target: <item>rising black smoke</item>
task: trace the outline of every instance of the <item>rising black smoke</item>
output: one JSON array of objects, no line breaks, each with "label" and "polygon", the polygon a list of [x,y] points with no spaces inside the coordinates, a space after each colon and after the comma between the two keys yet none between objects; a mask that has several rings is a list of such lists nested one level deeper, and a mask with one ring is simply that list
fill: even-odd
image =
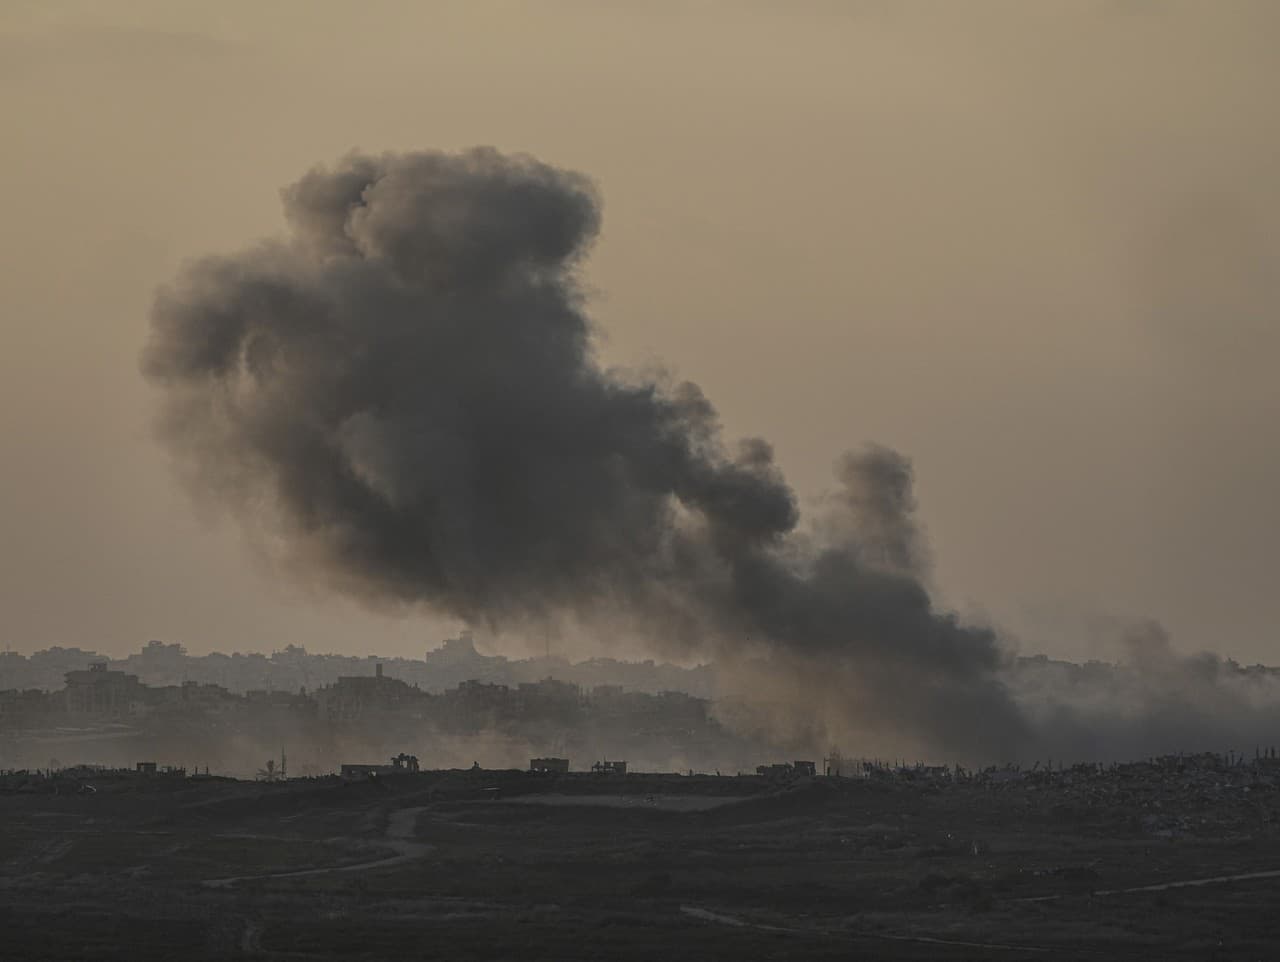
[{"label": "rising black smoke", "polygon": [[802,525],[795,499],[764,440],[725,445],[714,408],[694,384],[626,377],[600,366],[576,273],[601,224],[596,191],[586,178],[525,158],[480,148],[462,153],[352,154],[333,168],[317,168],[282,192],[290,237],[193,263],[157,298],[142,367],[162,395],[161,434],[193,491],[232,510],[256,540],[293,565],[364,599],[428,605],[473,623],[502,625],[562,615],[642,625],[654,644],[717,654],[758,652],[821,692],[825,722],[893,730],[912,742],[988,755],[1011,754],[1025,734],[1024,718],[997,677],[1003,657],[992,635],[936,611],[922,578],[909,464],[893,451],[870,447],[839,462],[837,489],[811,524]]}]

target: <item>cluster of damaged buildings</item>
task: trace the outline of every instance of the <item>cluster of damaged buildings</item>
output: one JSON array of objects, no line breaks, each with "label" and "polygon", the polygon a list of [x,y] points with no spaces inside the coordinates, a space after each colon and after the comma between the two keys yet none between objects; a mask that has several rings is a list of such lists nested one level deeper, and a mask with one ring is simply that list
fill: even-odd
[{"label": "cluster of damaged buildings", "polygon": [[252,691],[237,695],[218,685],[185,681],[179,685],[151,686],[142,683],[136,675],[109,668],[107,662],[94,662],[87,668],[66,672],[61,690],[0,690],[0,731],[19,731],[69,723],[90,724],[97,722],[141,722],[147,719],[178,715],[218,715],[265,709],[314,714],[314,704],[305,691],[296,693],[264,691]]},{"label": "cluster of damaged buildings", "polygon": [[688,668],[648,661],[633,662],[601,657],[576,662],[550,655],[519,659],[481,653],[466,633],[424,653],[422,657],[385,658],[314,653],[292,644],[268,654],[253,652],[191,654],[180,644],[153,640],[127,656],[113,660],[92,651],[56,646],[26,654],[0,650],[0,689],[59,689],[67,672],[87,668],[92,662],[109,661],[110,668],[137,675],[144,683],[158,687],[180,684],[188,680],[219,685],[233,692],[315,690],[336,683],[341,677],[371,676],[376,662],[384,662],[387,674],[436,693],[471,679],[511,686],[552,676],[589,690],[601,684],[621,684],[632,690],[651,692],[673,690],[710,698],[715,688],[714,672],[707,666]]},{"label": "cluster of damaged buildings", "polygon": [[612,684],[589,689],[552,678],[510,685],[470,680],[435,694],[386,674],[380,662],[369,675],[345,676],[311,691],[250,690],[239,694],[217,684],[184,681],[179,684],[156,686],[143,684],[135,674],[110,668],[106,662],[95,662],[87,668],[65,672],[63,688],[52,692],[38,689],[0,691],[0,733],[19,733],[67,726],[122,725],[137,727],[190,723],[229,728],[286,720],[297,726],[337,730],[393,726],[410,730],[422,726],[449,733],[526,732],[530,730],[621,729],[634,736],[677,739],[719,729],[706,700],[681,692],[637,693]]}]

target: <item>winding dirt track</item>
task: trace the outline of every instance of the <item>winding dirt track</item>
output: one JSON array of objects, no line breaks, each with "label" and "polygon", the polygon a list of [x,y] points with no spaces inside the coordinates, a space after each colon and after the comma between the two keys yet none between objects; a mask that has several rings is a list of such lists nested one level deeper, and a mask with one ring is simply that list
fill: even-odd
[{"label": "winding dirt track", "polygon": [[391,814],[383,843],[398,854],[359,863],[285,872],[241,876],[203,880],[203,885],[214,888],[229,887],[238,883],[250,881],[285,878],[296,878],[341,872],[359,872],[401,864],[421,858],[433,849],[430,845],[411,841],[419,814],[425,810],[425,806],[397,810]]},{"label": "winding dirt track", "polygon": [[689,916],[710,922],[737,927],[745,927],[766,931],[833,938],[850,941],[875,940],[910,942],[990,950],[1032,953],[1043,953],[1051,951],[1045,947],[964,941],[922,936],[899,935],[879,933],[837,932],[821,929],[776,926],[756,923],[693,906],[681,906],[681,912]]},{"label": "winding dirt track", "polygon": [[1093,893],[1098,896],[1160,891],[1188,887],[1195,887],[1207,885],[1249,880],[1280,877],[1280,869],[1247,873],[1235,874],[1169,882],[1114,890],[1101,890]]},{"label": "winding dirt track", "polygon": [[[1096,890],[1089,894],[1094,897],[1165,891],[1179,888],[1196,887],[1240,881],[1274,878],[1280,878],[1280,870],[1261,871],[1174,881],[1118,889]],[[1067,897],[1061,893],[1010,900],[1016,902],[1045,902],[1058,900]]]}]

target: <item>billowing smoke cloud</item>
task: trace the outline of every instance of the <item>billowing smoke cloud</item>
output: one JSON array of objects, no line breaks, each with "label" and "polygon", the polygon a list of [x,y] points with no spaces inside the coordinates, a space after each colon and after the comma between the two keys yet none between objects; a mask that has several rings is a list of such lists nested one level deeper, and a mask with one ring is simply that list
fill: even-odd
[{"label": "billowing smoke cloud", "polygon": [[559,616],[644,626],[653,644],[713,654],[764,654],[791,679],[810,680],[826,724],[896,732],[905,741],[991,756],[1008,755],[1025,735],[1024,717],[998,679],[1002,656],[993,636],[936,611],[925,585],[908,461],[890,450],[870,447],[839,462],[839,487],[807,526],[764,440],[725,444],[714,409],[695,385],[610,372],[599,364],[576,273],[600,226],[599,201],[589,180],[530,159],[479,149],[459,154],[351,155],[334,168],[318,168],[282,192],[290,237],[191,265],[157,299],[143,369],[162,393],[161,435],[199,497],[227,506],[257,541],[288,562],[366,600],[428,605],[470,622],[499,626]]}]

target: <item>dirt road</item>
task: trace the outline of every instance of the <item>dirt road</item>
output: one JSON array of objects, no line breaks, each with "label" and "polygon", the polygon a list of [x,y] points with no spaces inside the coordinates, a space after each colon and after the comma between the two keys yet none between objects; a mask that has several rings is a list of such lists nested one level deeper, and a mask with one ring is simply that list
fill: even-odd
[{"label": "dirt road", "polygon": [[394,851],[395,855],[358,863],[284,872],[203,880],[203,885],[214,888],[228,887],[241,882],[270,879],[304,877],[332,873],[366,871],[405,863],[421,857],[430,851],[432,846],[412,841],[418,817],[426,806],[399,809],[390,815],[383,844]]}]

